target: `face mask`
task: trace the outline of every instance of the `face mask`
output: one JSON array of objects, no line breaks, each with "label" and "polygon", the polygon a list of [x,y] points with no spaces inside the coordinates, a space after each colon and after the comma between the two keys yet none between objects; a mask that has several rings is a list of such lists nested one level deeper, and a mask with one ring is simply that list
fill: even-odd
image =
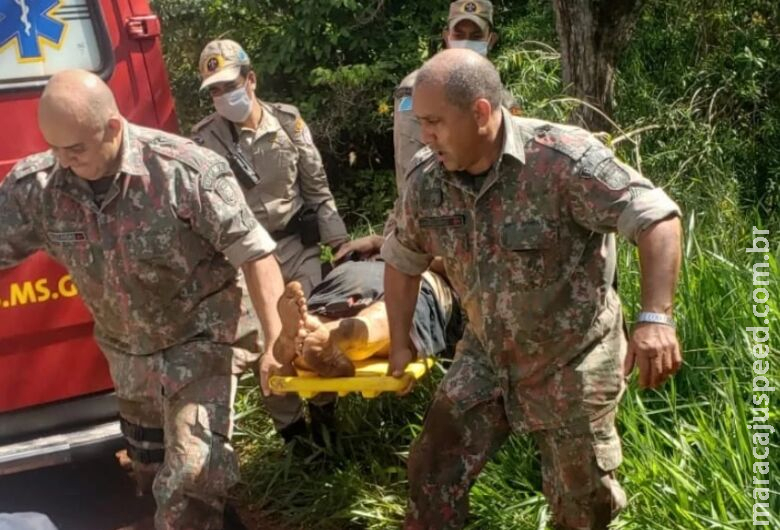
[{"label": "face mask", "polygon": [[483,56],[487,56],[488,50],[488,41],[458,40],[451,40],[448,45],[452,48],[463,48],[470,49]]},{"label": "face mask", "polygon": [[242,123],[248,118],[252,110],[252,102],[244,85],[232,91],[213,98],[215,108],[218,114],[230,121],[236,123]]}]

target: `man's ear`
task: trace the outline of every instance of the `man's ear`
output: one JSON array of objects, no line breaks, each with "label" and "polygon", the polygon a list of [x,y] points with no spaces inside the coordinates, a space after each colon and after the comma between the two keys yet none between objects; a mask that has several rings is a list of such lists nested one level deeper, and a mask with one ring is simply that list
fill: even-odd
[{"label": "man's ear", "polygon": [[495,32],[491,32],[489,37],[488,40],[488,50],[492,50],[495,45],[498,41],[498,34]]},{"label": "man's ear", "polygon": [[254,93],[256,92],[258,84],[257,77],[254,71],[249,71],[246,77],[248,86],[251,86],[251,92]]},{"label": "man's ear", "polygon": [[484,98],[480,98],[475,101],[473,107],[474,118],[481,133],[486,127],[487,127],[494,109],[488,100]]},{"label": "man's ear", "polygon": [[110,139],[113,140],[119,136],[122,130],[123,126],[122,120],[119,116],[115,116],[108,119],[106,130]]}]

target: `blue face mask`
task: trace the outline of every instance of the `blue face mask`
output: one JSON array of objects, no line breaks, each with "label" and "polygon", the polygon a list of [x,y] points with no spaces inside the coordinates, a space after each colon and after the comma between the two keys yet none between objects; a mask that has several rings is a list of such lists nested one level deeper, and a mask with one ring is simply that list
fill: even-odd
[{"label": "blue face mask", "polygon": [[229,121],[237,123],[242,123],[250,116],[252,109],[252,100],[247,92],[246,83],[230,92],[229,92],[213,98],[215,109],[219,114]]},{"label": "blue face mask", "polygon": [[488,52],[488,41],[459,40],[449,40],[449,48],[461,48],[470,49],[483,56],[486,57]]}]

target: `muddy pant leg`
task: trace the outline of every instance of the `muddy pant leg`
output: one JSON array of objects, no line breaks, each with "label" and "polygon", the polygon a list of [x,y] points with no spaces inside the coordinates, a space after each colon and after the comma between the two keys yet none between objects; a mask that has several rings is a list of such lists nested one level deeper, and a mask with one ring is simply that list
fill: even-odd
[{"label": "muddy pant leg", "polygon": [[220,530],[223,525],[223,508],[229,490],[238,480],[238,461],[230,442],[232,431],[232,407],[237,379],[231,374],[232,352],[230,346],[207,343],[191,343],[165,351],[164,417],[166,448],[164,463],[154,482],[154,493],[157,504],[155,523],[157,530]]},{"label": "muddy pant leg", "polygon": [[459,411],[453,401],[442,392],[438,392],[427,413],[422,431],[412,446],[408,462],[409,502],[404,529],[410,530],[437,530],[463,528],[469,510],[469,490],[486,463],[509,436],[510,430],[503,406],[503,400],[499,398],[481,402],[464,411]]},{"label": "muddy pant leg", "polygon": [[572,424],[559,429],[535,432],[534,436],[539,446],[542,459],[543,489],[552,510],[555,528],[562,530],[606,530],[610,522],[626,504],[626,495],[612,473],[622,461],[621,443],[615,425],[615,409],[597,420],[589,422],[585,420],[582,425]]}]

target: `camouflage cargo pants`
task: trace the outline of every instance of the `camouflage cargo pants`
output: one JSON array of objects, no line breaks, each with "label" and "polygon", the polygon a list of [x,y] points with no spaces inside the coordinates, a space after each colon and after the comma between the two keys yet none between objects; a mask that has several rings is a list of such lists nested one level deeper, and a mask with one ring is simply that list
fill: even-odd
[{"label": "camouflage cargo pants", "polygon": [[238,480],[238,462],[230,443],[232,432],[232,405],[237,384],[231,373],[233,347],[204,341],[182,344],[148,356],[134,356],[105,350],[118,397],[122,426],[136,478],[141,486],[151,487],[157,504],[155,527],[159,530],[220,530],[223,525],[223,510],[228,491]]},{"label": "camouflage cargo pants", "polygon": [[[408,530],[461,529],[465,524],[469,509],[469,490],[486,463],[495,453],[511,433],[501,397],[485,401],[461,412],[443,392],[438,392],[428,411],[422,431],[412,447],[408,462],[409,504],[404,528]],[[614,424],[616,408],[599,419],[557,429],[532,433],[541,451],[544,493],[551,507],[556,528],[570,530],[605,530],[612,519],[626,504],[625,494],[612,474],[622,460],[619,438]]]}]

